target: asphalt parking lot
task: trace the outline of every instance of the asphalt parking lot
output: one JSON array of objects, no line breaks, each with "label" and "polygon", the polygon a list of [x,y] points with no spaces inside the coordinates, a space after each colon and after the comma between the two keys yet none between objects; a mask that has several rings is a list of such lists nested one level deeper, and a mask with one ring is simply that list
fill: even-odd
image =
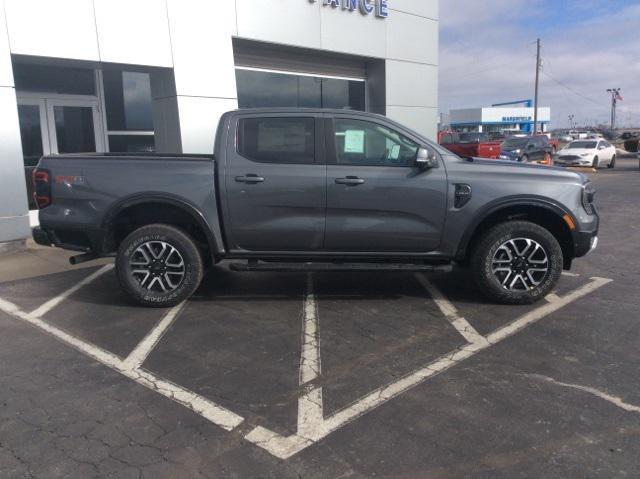
[{"label": "asphalt parking lot", "polygon": [[602,218],[599,250],[577,262],[546,301],[527,307],[500,306],[483,301],[462,269],[451,274],[298,274],[234,273],[218,266],[190,301],[169,311],[135,307],[118,288],[112,267],[98,266],[0,283],[0,477],[222,478],[227,477],[574,478],[635,478],[640,470],[640,287],[638,204],[640,197],[640,172],[637,160],[619,159],[616,169],[590,174],[598,190],[597,202]]}]

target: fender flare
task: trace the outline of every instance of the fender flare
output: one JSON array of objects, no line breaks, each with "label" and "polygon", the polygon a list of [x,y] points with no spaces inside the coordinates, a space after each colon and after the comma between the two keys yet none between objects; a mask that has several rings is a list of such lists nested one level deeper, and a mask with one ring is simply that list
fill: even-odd
[{"label": "fender flare", "polygon": [[148,203],[159,203],[173,206],[178,208],[190,216],[203,230],[212,254],[217,254],[223,252],[212,228],[200,210],[193,204],[183,198],[165,193],[148,192],[132,195],[118,201],[110,207],[104,216],[100,226],[102,230],[108,232],[112,231],[112,224],[116,217],[123,211],[131,207]]},{"label": "fender flare", "polygon": [[[459,246],[455,256],[456,260],[462,260],[466,255],[469,244],[478,228],[487,218],[501,210],[508,208],[520,206],[527,207],[538,207],[554,213],[561,219],[567,214],[576,226],[579,224],[577,219],[573,213],[563,205],[548,198],[534,195],[518,195],[495,200],[489,203],[482,208],[471,223],[467,226],[459,244]],[[575,233],[571,230],[572,241],[575,245]]]}]

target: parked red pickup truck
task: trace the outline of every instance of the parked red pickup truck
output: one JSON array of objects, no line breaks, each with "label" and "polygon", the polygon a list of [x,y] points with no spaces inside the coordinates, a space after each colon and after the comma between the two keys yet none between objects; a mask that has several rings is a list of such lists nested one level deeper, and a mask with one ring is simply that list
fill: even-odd
[{"label": "parked red pickup truck", "polygon": [[440,134],[439,143],[445,148],[461,157],[476,157],[492,159],[498,159],[501,151],[500,145],[502,141],[491,141],[486,133],[470,132],[472,133],[444,132]]}]

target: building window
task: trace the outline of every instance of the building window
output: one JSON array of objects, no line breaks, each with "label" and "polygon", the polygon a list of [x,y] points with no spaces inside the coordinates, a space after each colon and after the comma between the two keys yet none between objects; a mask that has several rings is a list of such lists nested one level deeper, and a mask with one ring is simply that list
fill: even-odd
[{"label": "building window", "polygon": [[347,79],[274,72],[242,68],[238,67],[236,71],[236,78],[239,108],[278,107],[301,107],[347,109],[365,111],[366,107],[366,84],[364,80]]},{"label": "building window", "polygon": [[149,73],[144,73],[109,69],[102,72],[104,90],[107,133],[110,152],[155,152],[153,121],[152,116],[152,102]]},{"label": "building window", "polygon": [[18,63],[14,62],[13,66],[14,80],[15,86],[17,91],[28,92],[49,93],[73,95],[96,95],[95,74],[94,70],[90,69]]}]

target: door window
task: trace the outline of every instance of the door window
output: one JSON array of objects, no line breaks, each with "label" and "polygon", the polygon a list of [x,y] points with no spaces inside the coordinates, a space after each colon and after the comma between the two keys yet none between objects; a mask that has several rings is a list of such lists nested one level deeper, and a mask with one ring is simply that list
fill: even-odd
[{"label": "door window", "polygon": [[296,164],[313,164],[315,160],[315,122],[313,118],[290,118],[283,117],[281,118],[249,118],[241,119],[238,124],[238,142],[237,149],[239,154],[252,161],[263,163]]},{"label": "door window", "polygon": [[344,119],[335,119],[335,140],[337,164],[342,165],[397,167],[414,167],[419,145],[405,136],[376,123],[358,120]]}]

